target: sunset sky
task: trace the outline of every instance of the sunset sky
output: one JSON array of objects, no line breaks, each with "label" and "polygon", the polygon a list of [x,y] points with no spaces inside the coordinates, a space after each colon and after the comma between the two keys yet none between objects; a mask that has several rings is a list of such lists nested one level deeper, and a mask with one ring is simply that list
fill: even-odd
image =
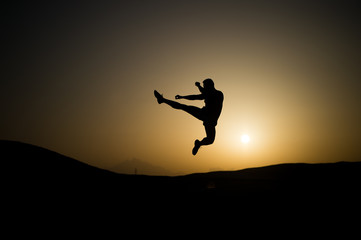
[{"label": "sunset sky", "polygon": [[[133,1],[77,1],[17,2],[3,9],[5,25],[3,32],[2,69],[0,85],[0,139],[15,140],[41,146],[101,168],[111,169],[124,161],[135,158],[178,174],[216,170],[232,170],[288,162],[319,162],[352,161],[361,160],[361,38],[360,15],[357,1],[229,1],[225,0],[217,1]],[[201,148],[195,157],[191,153],[195,139],[202,139],[205,135],[202,123],[184,112],[175,110],[165,105],[158,105],[153,94],[154,88],[171,100],[178,94],[183,95],[199,93],[194,83],[212,77],[217,89],[222,91],[225,97],[223,111],[218,122],[215,144]],[[179,100],[183,103],[202,107],[204,102]],[[243,133],[250,137],[249,143],[241,142]]]}]

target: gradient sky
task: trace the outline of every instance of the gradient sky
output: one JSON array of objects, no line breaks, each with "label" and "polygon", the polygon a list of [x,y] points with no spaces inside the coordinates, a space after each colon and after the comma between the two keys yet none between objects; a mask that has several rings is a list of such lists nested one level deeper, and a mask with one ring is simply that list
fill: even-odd
[{"label": "gradient sky", "polygon": [[[0,138],[25,142],[41,146],[99,167],[110,169],[123,161],[135,158],[168,169],[175,174],[205,171],[218,169],[229,170],[287,162],[326,162],[361,160],[361,66],[361,29],[357,1],[196,1],[134,1],[88,1],[81,3],[59,1],[15,3],[3,10],[5,23],[3,34],[2,58],[3,66],[0,85]],[[201,148],[197,156],[191,154],[194,140],[203,138],[205,134],[202,123],[183,112],[174,110],[165,105],[158,105],[153,95],[154,88],[171,100],[177,95],[198,93],[194,83],[210,77],[215,81],[215,87],[223,92],[225,97],[223,112],[218,122],[216,140],[213,145]],[[248,134],[252,140],[247,144],[241,142],[241,134]],[[201,106],[204,102],[181,100],[181,102]]]}]

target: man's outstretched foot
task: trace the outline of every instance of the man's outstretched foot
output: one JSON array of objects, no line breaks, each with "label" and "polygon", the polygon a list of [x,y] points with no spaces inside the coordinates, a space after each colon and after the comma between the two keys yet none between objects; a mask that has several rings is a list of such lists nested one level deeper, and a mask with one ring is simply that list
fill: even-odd
[{"label": "man's outstretched foot", "polygon": [[197,138],[197,140],[195,140],[194,144],[194,148],[192,150],[192,154],[195,155],[196,155],[198,151],[201,146],[200,142]]},{"label": "man's outstretched foot", "polygon": [[154,89],[154,94],[157,99],[158,103],[160,104],[164,102],[164,98],[163,97],[160,93],[155,90]]}]

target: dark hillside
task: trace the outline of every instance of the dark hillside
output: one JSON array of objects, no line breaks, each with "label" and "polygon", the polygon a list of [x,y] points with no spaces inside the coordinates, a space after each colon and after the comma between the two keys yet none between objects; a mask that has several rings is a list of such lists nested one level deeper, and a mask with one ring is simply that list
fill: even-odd
[{"label": "dark hillside", "polygon": [[252,168],[236,171],[227,171],[191,174],[183,176],[174,177],[118,174],[113,172],[97,168],[46,149],[28,144],[11,141],[0,141],[1,163],[1,171],[6,189],[21,194],[45,194],[52,193],[64,195],[73,195],[90,194],[96,196],[105,196],[109,195],[113,197],[138,196],[155,197],[161,195],[173,195],[182,196],[190,194],[197,196],[241,196],[245,198],[278,199],[287,197],[311,199],[320,198],[358,198],[361,180],[361,162],[344,162],[321,164],[282,164],[256,168]]}]

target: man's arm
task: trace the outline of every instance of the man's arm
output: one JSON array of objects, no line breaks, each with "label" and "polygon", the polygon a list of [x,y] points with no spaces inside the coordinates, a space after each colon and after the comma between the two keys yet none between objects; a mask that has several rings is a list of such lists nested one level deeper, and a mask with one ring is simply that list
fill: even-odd
[{"label": "man's arm", "polygon": [[175,97],[176,99],[180,99],[195,100],[203,100],[204,98],[203,94],[198,94],[200,95],[190,95],[184,96],[176,95]]},{"label": "man's arm", "polygon": [[196,82],[195,84],[198,88],[201,93],[203,93],[204,88],[203,88],[199,82]]}]

